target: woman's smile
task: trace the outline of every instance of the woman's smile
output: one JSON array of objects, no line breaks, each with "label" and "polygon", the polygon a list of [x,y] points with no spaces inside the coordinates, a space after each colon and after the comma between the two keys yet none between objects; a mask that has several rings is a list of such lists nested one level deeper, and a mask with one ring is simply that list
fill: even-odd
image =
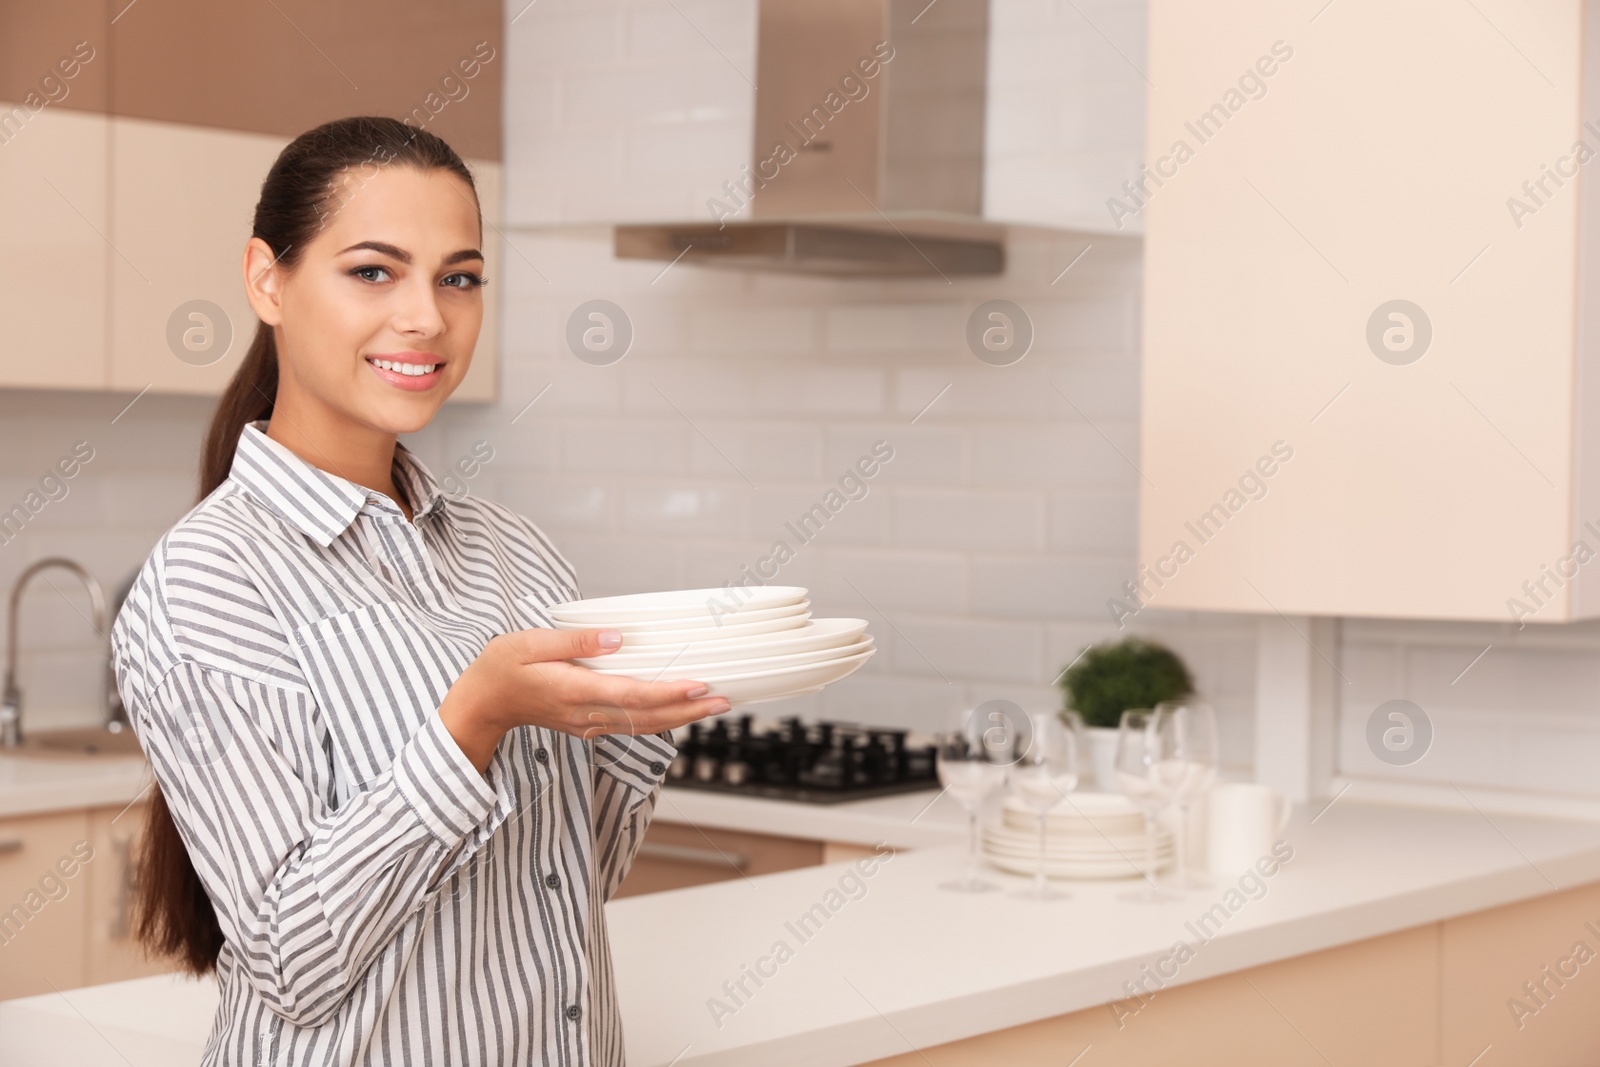
[{"label": "woman's smile", "polygon": [[424,391],[434,388],[442,379],[441,369],[446,362],[434,355],[420,352],[401,352],[366,357],[366,361],[380,378],[398,388],[410,391]]}]

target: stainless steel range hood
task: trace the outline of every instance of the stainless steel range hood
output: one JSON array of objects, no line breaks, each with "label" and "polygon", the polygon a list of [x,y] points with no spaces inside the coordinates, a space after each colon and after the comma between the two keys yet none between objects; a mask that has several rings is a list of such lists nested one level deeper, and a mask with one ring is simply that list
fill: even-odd
[{"label": "stainless steel range hood", "polygon": [[1004,270],[1003,227],[981,219],[989,0],[760,0],[754,159],[706,202],[706,222],[621,225],[614,234],[616,256],[739,268],[850,276],[917,276],[994,275]]}]

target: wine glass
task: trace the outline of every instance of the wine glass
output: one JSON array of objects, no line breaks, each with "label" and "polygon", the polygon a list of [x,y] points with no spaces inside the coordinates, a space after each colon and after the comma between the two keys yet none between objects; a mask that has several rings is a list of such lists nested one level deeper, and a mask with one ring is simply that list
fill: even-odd
[{"label": "wine glass", "polygon": [[1161,890],[1155,883],[1157,831],[1157,816],[1166,802],[1151,772],[1159,758],[1159,741],[1153,729],[1155,714],[1154,709],[1126,709],[1121,715],[1117,747],[1117,777],[1122,790],[1143,812],[1145,823],[1145,860],[1143,874],[1146,884],[1142,889],[1122,894],[1120,899],[1142,903],[1156,903],[1178,899],[1177,895]]},{"label": "wine glass", "polygon": [[1016,760],[1015,752],[1027,750],[1032,731],[1031,722],[1018,706],[1006,700],[990,700],[967,715],[961,729],[937,738],[936,769],[941,785],[967,809],[969,825],[969,854],[967,871],[962,879],[941,884],[940,888],[963,892],[987,892],[999,887],[979,877],[979,810],[985,800],[1005,784],[1008,769]]},{"label": "wine glass", "polygon": [[1034,813],[1037,822],[1038,840],[1037,864],[1031,889],[1020,891],[1017,895],[1042,900],[1070,899],[1071,894],[1049,887],[1046,876],[1047,844],[1047,814],[1075,789],[1080,778],[1081,720],[1075,713],[1034,715],[1031,744],[1011,770],[1011,783],[1017,799]]},{"label": "wine glass", "polygon": [[1158,792],[1177,807],[1178,821],[1175,844],[1176,865],[1169,884],[1180,889],[1200,888],[1210,884],[1207,879],[1190,874],[1187,866],[1188,814],[1191,803],[1209,789],[1216,777],[1218,757],[1218,739],[1215,713],[1210,706],[1200,702],[1174,701],[1157,704],[1151,726],[1159,752],[1153,770]]}]

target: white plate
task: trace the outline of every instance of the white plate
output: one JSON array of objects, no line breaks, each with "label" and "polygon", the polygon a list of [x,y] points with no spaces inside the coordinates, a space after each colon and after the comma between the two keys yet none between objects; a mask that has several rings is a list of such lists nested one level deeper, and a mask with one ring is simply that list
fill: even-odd
[{"label": "white plate", "polygon": [[596,673],[636,678],[648,681],[672,681],[690,679],[699,680],[706,676],[763,671],[851,657],[871,649],[874,643],[869,635],[849,645],[795,654],[699,664],[676,663],[665,666],[633,667],[620,669],[596,668]]},{"label": "white plate", "polygon": [[[1142,877],[1143,869],[1135,863],[1119,862],[1059,861],[1047,857],[1045,865],[1046,876],[1051,878],[1088,880],[1134,878]],[[1036,872],[1038,865],[1036,857],[1030,858],[985,854],[988,861],[998,869],[1012,873],[1031,876]],[[1156,869],[1160,871],[1170,866],[1170,862],[1158,862]]]},{"label": "white plate", "polygon": [[[1053,852],[1069,852],[1080,855],[1102,854],[1114,856],[1122,854],[1142,854],[1146,846],[1144,834],[1119,834],[1106,836],[1056,835],[1046,828],[1046,850]],[[1038,848],[1037,828],[1025,831],[1002,825],[995,825],[984,828],[984,841],[996,846],[1035,852]],[[1174,839],[1172,832],[1164,827],[1156,835],[1157,851],[1170,848]]]},{"label": "white plate", "polygon": [[651,619],[698,614],[711,615],[715,604],[741,612],[795,604],[806,598],[807,589],[795,586],[751,586],[736,591],[720,588],[707,588],[612,596],[564,602],[549,609],[550,617],[578,621],[599,618],[615,621],[646,621]]},{"label": "white plate", "polygon": [[804,614],[754,623],[726,623],[722,626],[645,632],[622,632],[622,652],[639,646],[650,647],[669,644],[679,645],[789,631],[805,626],[809,620]]},{"label": "white plate", "polygon": [[857,670],[873,655],[875,650],[869,650],[850,657],[779,669],[698,678],[706,683],[712,696],[724,696],[734,705],[758,703],[816,691],[845,677]]},{"label": "white plate", "polygon": [[617,621],[610,618],[596,617],[589,621],[566,620],[553,617],[553,627],[561,629],[582,629],[609,628],[625,633],[640,633],[705,628],[721,630],[733,625],[741,625],[798,615],[809,616],[809,599],[795,604],[716,617],[704,615],[683,616],[643,621]]},{"label": "white plate", "polygon": [[635,651],[620,651],[604,656],[573,659],[571,662],[597,669],[657,668],[673,664],[703,663],[744,660],[842,647],[856,642],[865,631],[867,622],[859,619],[813,619],[802,628],[740,638],[685,644],[661,645]]}]

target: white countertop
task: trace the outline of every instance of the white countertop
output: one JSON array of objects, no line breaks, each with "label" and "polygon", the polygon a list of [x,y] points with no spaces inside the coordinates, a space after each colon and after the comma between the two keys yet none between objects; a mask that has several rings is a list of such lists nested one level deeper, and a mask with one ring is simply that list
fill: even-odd
[{"label": "white countertop", "polygon": [[0,754],[0,818],[95,807],[126,805],[135,799],[151,780],[146,761],[138,755],[120,756],[20,755]]},{"label": "white countertop", "polygon": [[[1040,903],[999,893],[968,895],[938,890],[936,884],[960,872],[963,848],[947,846],[900,853],[874,873],[804,940],[787,926],[841,885],[849,865],[824,866],[620,900],[607,906],[631,1067],[758,1067],[781,1064],[842,1067],[1126,998],[1123,984],[1180,940],[1198,941],[1186,926],[1221,901],[1226,886],[1191,892],[1175,904],[1137,905],[1115,899],[1133,883],[1070,883],[1073,901]],[[1600,880],[1600,824],[1362,805],[1352,791],[1315,819],[1301,810],[1286,835],[1295,855],[1203,943],[1173,981],[1186,983]],[[0,1062],[21,1067],[47,1062],[172,1067],[197,1062],[215,1002],[210,985],[160,978],[0,1003]],[[793,952],[734,1013],[714,1021],[708,1002],[782,940]],[[990,871],[987,876],[1010,887],[1026,882]]]}]

